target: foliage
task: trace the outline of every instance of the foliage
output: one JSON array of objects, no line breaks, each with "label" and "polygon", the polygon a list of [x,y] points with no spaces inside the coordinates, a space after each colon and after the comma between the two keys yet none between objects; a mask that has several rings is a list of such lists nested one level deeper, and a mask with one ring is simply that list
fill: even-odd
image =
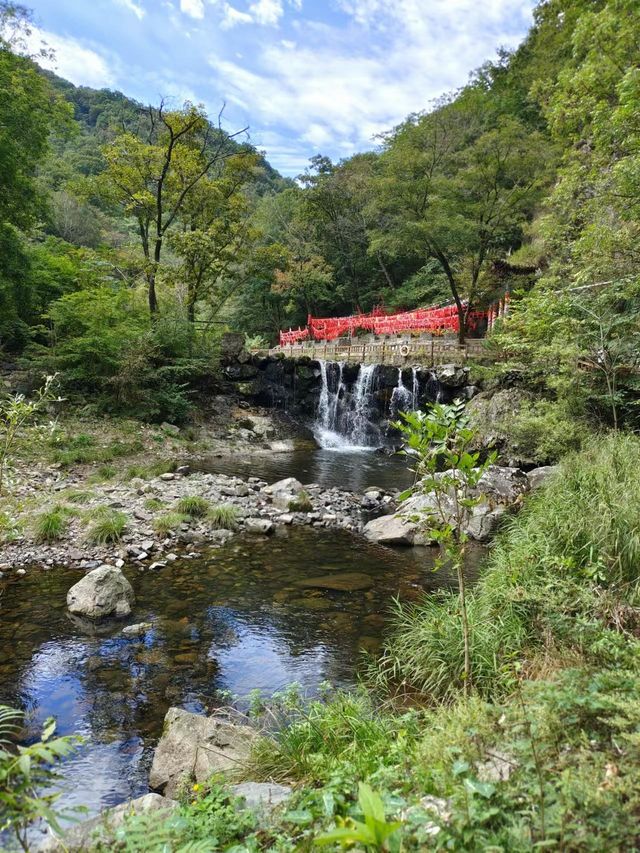
[{"label": "foliage", "polygon": [[[631,640],[635,628],[640,546],[637,494],[640,495],[640,443],[634,437],[613,435],[590,442],[582,452],[568,457],[550,483],[529,498],[527,506],[505,529],[492,550],[482,577],[466,597],[471,638],[471,664],[475,688],[483,697],[494,697],[513,689],[521,662],[540,656],[580,654],[596,665],[632,661],[636,652]],[[437,700],[452,701],[463,687],[459,674],[464,671],[464,649],[460,640],[457,595],[445,592],[439,597],[430,596],[420,603],[398,606],[395,630],[391,634],[376,672],[377,684]],[[631,605],[616,603],[621,595]]]},{"label": "foliage", "polygon": [[436,403],[431,405],[426,413],[422,411],[401,413],[402,420],[395,425],[403,437],[403,452],[415,461],[414,473],[416,485],[400,496],[402,500],[418,494],[426,495],[433,505],[417,514],[430,537],[441,546],[443,555],[439,560],[440,567],[445,559],[455,570],[457,578],[464,656],[463,680],[465,696],[473,689],[473,674],[471,666],[471,638],[467,610],[465,573],[465,556],[469,537],[466,529],[472,510],[482,502],[482,495],[478,490],[482,477],[496,458],[494,453],[481,462],[479,453],[470,451],[476,435],[469,427],[462,402],[449,405]]},{"label": "foliage", "polygon": [[31,422],[47,403],[54,399],[54,387],[56,379],[55,375],[45,376],[44,385],[37,391],[35,397],[29,401],[21,393],[0,401],[0,494],[3,493],[15,446],[21,431]]},{"label": "foliage", "polygon": [[391,848],[392,837],[402,825],[400,821],[390,822],[386,821],[383,802],[379,795],[375,792],[366,783],[360,783],[358,802],[364,817],[364,823],[350,819],[341,823],[336,829],[317,837],[315,841],[316,845],[321,846],[337,843],[342,847],[349,848],[354,844],[362,844],[367,850],[382,851],[396,848],[395,844]]},{"label": "foliage", "polygon": [[61,538],[67,526],[67,519],[63,507],[57,505],[41,513],[35,518],[34,530],[36,541],[41,542],[52,542]]},{"label": "foliage", "polygon": [[154,531],[161,536],[166,536],[176,530],[185,520],[185,516],[179,512],[169,512],[162,515],[155,517],[152,522]]},{"label": "foliage", "polygon": [[87,541],[93,544],[102,545],[118,542],[122,539],[123,534],[127,525],[127,518],[124,513],[105,507],[100,507],[91,513],[92,522],[86,533],[86,537]]},{"label": "foliage", "polygon": [[30,850],[27,835],[29,827],[36,821],[45,820],[55,829],[60,831],[58,820],[62,815],[54,808],[58,795],[50,788],[61,777],[55,766],[70,755],[80,740],[76,737],[54,737],[56,725],[53,719],[46,720],[44,724],[41,739],[27,746],[13,745],[20,728],[22,713],[0,704],[0,832],[11,831],[24,851]]},{"label": "foliage", "polygon": [[221,529],[232,530],[236,529],[239,516],[239,509],[232,505],[226,504],[222,504],[209,508],[207,518],[209,522],[214,529]]},{"label": "foliage", "polygon": [[210,509],[209,503],[206,499],[199,496],[185,496],[178,502],[177,507],[178,512],[191,518],[202,518],[206,516]]}]

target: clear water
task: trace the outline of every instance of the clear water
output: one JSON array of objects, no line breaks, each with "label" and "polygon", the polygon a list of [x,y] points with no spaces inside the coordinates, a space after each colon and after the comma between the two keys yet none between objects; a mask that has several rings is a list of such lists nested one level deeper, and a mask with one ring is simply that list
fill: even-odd
[{"label": "clear water", "polygon": [[[45,717],[56,716],[61,734],[81,733],[87,742],[66,765],[63,804],[85,804],[91,813],[146,792],[149,766],[167,708],[175,704],[200,712],[209,711],[222,701],[220,690],[243,696],[257,688],[270,693],[296,681],[311,695],[322,681],[345,686],[356,679],[362,649],[375,652],[384,633],[391,598],[412,599],[425,590],[452,583],[446,573],[432,571],[434,553],[427,549],[392,550],[371,544],[345,533],[304,528],[286,528],[285,536],[270,539],[236,538],[224,548],[192,560],[181,560],[156,573],[124,568],[136,592],[136,608],[128,622],[151,621],[155,627],[144,639],[124,638],[119,623],[108,624],[99,634],[89,635],[69,618],[65,605],[66,591],[83,573],[72,569],[30,570],[25,577],[0,583],[0,701],[28,711],[28,733],[35,736]],[[323,585],[342,578],[356,572],[356,591],[324,589]]]},{"label": "clear water", "polygon": [[273,482],[286,477],[294,476],[304,484],[317,483],[326,488],[333,487],[360,493],[373,486],[392,491],[405,489],[412,483],[412,475],[408,469],[406,456],[390,455],[371,448],[356,448],[344,445],[336,448],[326,447],[313,450],[302,450],[289,453],[258,454],[246,458],[226,457],[209,457],[191,464],[191,468],[208,472],[242,476],[256,476],[269,482]]}]

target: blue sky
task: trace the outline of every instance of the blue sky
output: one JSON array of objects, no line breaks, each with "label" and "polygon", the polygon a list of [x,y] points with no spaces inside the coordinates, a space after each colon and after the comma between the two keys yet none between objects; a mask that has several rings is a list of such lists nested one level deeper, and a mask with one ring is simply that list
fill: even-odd
[{"label": "blue sky", "polygon": [[298,175],[316,152],[338,159],[375,146],[374,136],[400,122],[408,113],[426,109],[434,98],[465,83],[471,70],[494,56],[497,46],[516,47],[530,24],[534,0],[31,0],[25,0],[33,9],[38,27],[33,39],[43,38],[56,54],[54,70],[76,84],[114,88],[144,102],[157,102],[161,96],[203,103],[212,115],[226,102],[225,125],[230,130],[249,124],[252,144],[265,151],[270,162],[284,174]]}]

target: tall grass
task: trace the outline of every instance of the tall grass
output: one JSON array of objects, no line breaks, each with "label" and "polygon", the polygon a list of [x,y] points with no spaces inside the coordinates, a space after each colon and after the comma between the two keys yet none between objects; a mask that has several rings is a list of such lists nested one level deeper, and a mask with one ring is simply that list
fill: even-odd
[{"label": "tall grass", "polygon": [[36,541],[40,543],[49,543],[60,539],[64,533],[67,527],[67,514],[60,505],[56,505],[42,512],[36,516],[34,523],[34,533]]},{"label": "tall grass", "polygon": [[183,515],[192,518],[204,518],[209,511],[210,505],[206,499],[200,496],[185,496],[177,503],[177,511]]},{"label": "tall grass", "polygon": [[210,508],[208,515],[208,519],[211,525],[215,529],[236,530],[237,524],[240,514],[239,508],[228,504],[223,504]]},{"label": "tall grass", "polygon": [[89,515],[93,520],[87,531],[86,536],[87,541],[93,544],[103,545],[118,542],[121,540],[127,525],[127,519],[126,515],[107,507],[99,507]]},{"label": "tall grass", "polygon": [[[568,457],[548,484],[529,498],[526,507],[502,531],[476,587],[468,594],[473,680],[480,695],[492,698],[511,689],[520,670],[539,654],[563,655],[569,652],[613,658],[624,653],[622,638],[638,626],[632,605],[637,602],[640,573],[640,440],[631,436],[612,435],[591,443],[583,452]],[[451,701],[461,689],[464,663],[457,596],[445,593],[412,605],[398,605],[393,628],[381,658],[371,671],[374,684],[383,689],[420,694],[437,701]]]}]

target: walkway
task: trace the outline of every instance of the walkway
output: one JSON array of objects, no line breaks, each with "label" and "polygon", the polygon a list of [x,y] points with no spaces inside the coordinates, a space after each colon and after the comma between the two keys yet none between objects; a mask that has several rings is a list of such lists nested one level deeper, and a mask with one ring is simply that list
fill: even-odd
[{"label": "walkway", "polygon": [[369,364],[382,364],[398,366],[415,364],[428,367],[440,364],[453,363],[461,364],[471,358],[481,358],[484,354],[484,339],[468,339],[463,346],[452,340],[409,338],[360,342],[355,337],[344,344],[339,341],[329,342],[309,342],[279,346],[266,350],[256,350],[255,354],[274,357],[281,355],[291,358],[298,359],[305,357],[315,360]]}]

